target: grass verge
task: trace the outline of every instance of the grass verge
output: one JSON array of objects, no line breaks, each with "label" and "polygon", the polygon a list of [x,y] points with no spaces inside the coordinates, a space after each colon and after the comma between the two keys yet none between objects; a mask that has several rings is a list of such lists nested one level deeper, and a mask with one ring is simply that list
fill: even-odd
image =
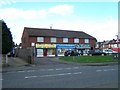
[{"label": "grass verge", "polygon": [[61,57],[58,59],[70,62],[74,62],[83,63],[98,63],[111,62],[118,62],[118,60],[115,60],[111,57],[113,56],[69,56],[67,57],[63,56],[65,57]]}]

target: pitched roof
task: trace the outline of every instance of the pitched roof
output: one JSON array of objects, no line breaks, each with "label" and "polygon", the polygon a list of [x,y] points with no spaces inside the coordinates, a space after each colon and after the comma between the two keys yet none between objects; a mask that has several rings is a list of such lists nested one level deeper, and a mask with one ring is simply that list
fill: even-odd
[{"label": "pitched roof", "polygon": [[82,31],[75,31],[67,30],[53,29],[40,28],[36,28],[24,27],[24,30],[28,32],[29,36],[44,36],[57,37],[62,37],[71,38],[69,37],[74,38],[84,38],[93,39],[97,39],[92,36]]}]

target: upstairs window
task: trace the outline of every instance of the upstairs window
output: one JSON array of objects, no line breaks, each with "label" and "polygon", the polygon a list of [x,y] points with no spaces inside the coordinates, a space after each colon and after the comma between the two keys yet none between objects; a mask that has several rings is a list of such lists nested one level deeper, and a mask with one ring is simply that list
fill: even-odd
[{"label": "upstairs window", "polygon": [[56,43],[56,38],[54,37],[51,38],[51,43]]},{"label": "upstairs window", "polygon": [[78,38],[74,38],[74,43],[79,43],[79,39]]},{"label": "upstairs window", "polygon": [[44,42],[44,37],[37,37],[37,42]]},{"label": "upstairs window", "polygon": [[63,38],[63,43],[68,43],[68,38]]},{"label": "upstairs window", "polygon": [[84,39],[85,44],[86,43],[89,43],[89,39]]}]

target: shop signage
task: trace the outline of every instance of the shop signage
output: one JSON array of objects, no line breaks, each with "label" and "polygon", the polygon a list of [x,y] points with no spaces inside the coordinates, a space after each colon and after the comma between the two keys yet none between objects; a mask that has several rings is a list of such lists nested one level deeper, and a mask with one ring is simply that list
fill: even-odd
[{"label": "shop signage", "polygon": [[76,45],[73,44],[56,44],[56,48],[72,48],[70,49],[75,48],[74,46]]},{"label": "shop signage", "polygon": [[56,48],[56,44],[36,44],[36,48]]},{"label": "shop signage", "polygon": [[75,44],[75,48],[90,48],[90,44]]}]

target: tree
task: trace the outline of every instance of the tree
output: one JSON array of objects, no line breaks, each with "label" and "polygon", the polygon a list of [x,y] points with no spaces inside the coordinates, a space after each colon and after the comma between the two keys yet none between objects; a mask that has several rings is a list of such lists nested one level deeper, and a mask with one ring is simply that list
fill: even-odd
[{"label": "tree", "polygon": [[2,21],[2,54],[6,54],[12,50],[13,44],[12,35],[10,31],[10,27],[9,29],[6,24],[3,20],[0,20],[1,23]]}]

